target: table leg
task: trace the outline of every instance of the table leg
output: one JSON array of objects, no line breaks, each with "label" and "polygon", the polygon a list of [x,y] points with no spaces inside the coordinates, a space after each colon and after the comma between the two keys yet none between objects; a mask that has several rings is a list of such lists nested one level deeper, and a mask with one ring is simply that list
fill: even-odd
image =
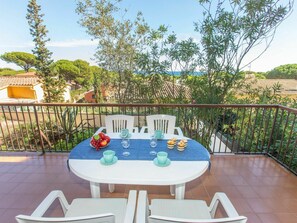
[{"label": "table leg", "polygon": [[175,195],[176,193],[175,199],[182,200],[180,199],[184,199],[185,189],[185,183],[183,184],[179,184],[175,186],[175,193],[176,191]]},{"label": "table leg", "polygon": [[108,185],[109,191],[110,193],[114,192],[115,188],[115,185],[114,184],[110,184]]},{"label": "table leg", "polygon": [[91,182],[90,183],[91,196],[94,198],[100,198],[100,185],[99,183]]},{"label": "table leg", "polygon": [[175,196],[175,185],[170,185],[170,192],[171,196]]}]

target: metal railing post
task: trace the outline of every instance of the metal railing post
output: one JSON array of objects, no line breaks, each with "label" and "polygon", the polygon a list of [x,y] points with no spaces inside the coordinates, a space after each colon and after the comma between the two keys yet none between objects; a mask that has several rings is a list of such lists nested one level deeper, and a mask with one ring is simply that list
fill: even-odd
[{"label": "metal railing post", "polygon": [[44,146],[43,139],[41,132],[41,130],[39,124],[39,120],[36,108],[36,105],[33,106],[34,110],[34,113],[36,121],[37,128],[40,141],[42,150],[42,154],[41,155],[45,154],[45,150]]},{"label": "metal railing post", "polygon": [[274,119],[270,135],[267,147],[267,150],[266,154],[269,154],[270,150],[271,142],[273,138],[274,132],[275,127],[276,123],[279,110],[279,107],[277,107],[276,110],[274,117]]}]

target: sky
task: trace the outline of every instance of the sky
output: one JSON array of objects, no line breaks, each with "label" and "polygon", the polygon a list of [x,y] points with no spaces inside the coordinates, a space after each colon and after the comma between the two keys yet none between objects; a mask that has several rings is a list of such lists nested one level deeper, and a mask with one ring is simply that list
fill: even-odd
[{"label": "sky", "polygon": [[[91,40],[91,36],[87,34],[85,29],[78,24],[80,16],[75,13],[76,4],[76,0],[37,0],[37,4],[41,5],[41,10],[44,15],[43,19],[47,29],[50,40],[47,45],[49,50],[53,53],[52,57],[55,61],[61,59],[66,59],[71,60],[82,59],[88,61],[91,65],[95,65],[94,56],[96,48],[96,42]],[[185,39],[191,37],[198,40],[199,36],[194,30],[193,22],[198,22],[201,17],[201,8],[196,0],[124,0],[123,4],[128,10],[130,15],[136,16],[137,11],[142,11],[145,19],[151,27],[156,28],[162,24],[169,26],[169,30],[175,32],[179,39]],[[34,46],[26,17],[28,0],[0,0],[0,26],[1,30],[0,39],[0,55],[6,52],[18,51],[31,53]],[[275,37],[269,49],[258,59],[249,66],[244,69],[248,70],[266,72],[278,66],[286,64],[297,63],[297,31],[296,27],[297,23],[297,10],[294,10],[292,14],[278,27]],[[21,69],[15,65],[0,60],[0,68],[7,67],[15,69]],[[256,48],[249,56],[245,63],[251,59],[257,52]]]}]

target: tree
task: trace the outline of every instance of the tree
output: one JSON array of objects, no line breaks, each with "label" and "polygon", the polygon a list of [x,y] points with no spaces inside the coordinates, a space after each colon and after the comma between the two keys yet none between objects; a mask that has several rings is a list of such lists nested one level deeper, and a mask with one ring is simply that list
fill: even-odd
[{"label": "tree", "polygon": [[86,61],[78,59],[78,60],[73,61],[73,64],[79,69],[79,73],[75,79],[75,81],[86,88],[88,88],[92,85],[91,81],[92,77],[91,67],[89,63]]},{"label": "tree", "polygon": [[77,7],[77,13],[83,16],[80,20],[80,24],[87,29],[87,33],[91,35],[94,39],[98,41],[98,45],[95,57],[99,66],[108,71],[114,72],[117,76],[117,80],[113,84],[115,90],[118,98],[118,101],[123,103],[127,100],[129,93],[133,87],[133,71],[135,71],[135,57],[143,48],[146,35],[148,32],[148,28],[143,19],[141,13],[139,13],[134,21],[125,18],[124,15],[119,15],[119,9],[116,4],[122,0],[107,1],[109,0],[79,0]]},{"label": "tree", "polygon": [[221,0],[217,1],[209,0],[199,0],[204,10],[204,17],[202,23],[195,23],[195,30],[201,34],[200,60],[199,64],[204,74],[201,77],[193,78],[190,84],[197,102],[204,103],[223,103],[226,96],[236,83],[241,78],[240,71],[251,62],[244,64],[244,60],[250,51],[255,47],[260,45],[264,47],[261,53],[255,56],[252,61],[260,57],[267,49],[273,39],[276,29],[292,10],[293,4],[293,0],[283,1],[279,0]]},{"label": "tree", "polygon": [[285,64],[287,65],[282,65],[275,68],[267,73],[267,78],[272,79],[297,79],[297,64]]},{"label": "tree", "polygon": [[66,60],[57,60],[53,65],[53,69],[58,73],[63,76],[66,81],[70,81],[74,80],[79,76],[80,72],[79,68],[76,67],[72,61]]},{"label": "tree", "polygon": [[177,41],[176,35],[170,35],[167,40],[169,47],[167,52],[171,66],[172,67],[178,67],[173,70],[180,70],[180,75],[179,82],[180,88],[177,88],[175,90],[179,89],[178,92],[179,97],[178,99],[179,103],[184,102],[189,104],[189,98],[186,97],[186,90],[187,92],[186,86],[189,75],[191,76],[195,75],[196,70],[197,71],[199,59],[199,44],[195,42],[192,38],[185,40]]},{"label": "tree", "polygon": [[27,15],[26,17],[28,21],[30,28],[30,32],[33,37],[33,40],[35,44],[35,48],[32,51],[36,58],[36,64],[35,66],[37,70],[37,76],[39,76],[41,80],[43,91],[44,89],[44,98],[45,102],[63,101],[63,95],[65,91],[66,83],[62,76],[60,76],[51,70],[51,66],[53,61],[51,58],[52,53],[46,48],[46,43],[50,40],[46,37],[48,30],[47,32],[46,26],[42,24],[43,20],[42,18],[44,15],[40,13],[41,7],[37,4],[36,0],[30,0],[28,4],[27,11]]},{"label": "tree", "polygon": [[24,52],[11,52],[9,53],[4,53],[4,54],[0,56],[0,58],[6,62],[11,63],[13,63],[25,70],[27,72],[28,72],[30,68],[35,66],[36,60],[35,56],[32,54]]},{"label": "tree", "polygon": [[137,82],[135,91],[146,93],[145,94],[147,98],[143,98],[144,102],[155,100],[159,101],[160,97],[158,94],[159,90],[163,88],[164,80],[164,74],[166,74],[170,66],[167,59],[166,38],[167,30],[167,26],[162,25],[156,30],[149,29],[146,44],[142,51],[138,52],[135,59],[136,63],[136,69],[139,76],[134,78],[134,81]]},{"label": "tree", "polygon": [[102,102],[102,94],[101,90],[103,71],[104,73],[103,69],[102,69],[97,66],[92,66],[90,67],[92,74],[92,83],[94,91],[95,101],[97,103]]}]

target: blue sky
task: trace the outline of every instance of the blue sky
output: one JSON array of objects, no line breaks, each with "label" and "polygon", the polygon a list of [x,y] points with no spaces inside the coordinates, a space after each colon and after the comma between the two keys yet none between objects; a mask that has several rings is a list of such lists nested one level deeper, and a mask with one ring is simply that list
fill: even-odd
[{"label": "blue sky", "polygon": [[[49,49],[53,52],[53,60],[66,59],[72,60],[79,59],[83,59],[95,64],[92,59],[96,47],[96,43],[91,41],[91,37],[87,35],[84,29],[78,24],[79,16],[75,12],[76,4],[76,0],[37,0],[40,5],[44,14],[44,23],[49,31],[48,36],[51,40],[48,45]],[[124,6],[128,9],[130,14],[135,16],[137,11],[142,11],[145,18],[149,25],[155,28],[162,24],[168,25],[171,31],[175,31],[181,39],[190,37],[199,38],[198,34],[194,31],[193,22],[201,19],[201,9],[196,0],[124,0]],[[26,18],[25,20],[28,0],[0,0],[0,25],[1,29],[0,42],[0,54],[13,51],[21,51],[31,53],[34,46],[29,32],[29,28]],[[250,69],[256,71],[268,71],[279,65],[291,63],[297,63],[297,31],[296,27],[297,23],[297,12],[294,10],[292,15],[280,25],[271,46],[264,55],[250,65]],[[20,69],[12,64],[8,64],[0,59],[0,67],[10,67],[16,69]],[[252,52],[248,60],[256,53],[257,49]]]}]

